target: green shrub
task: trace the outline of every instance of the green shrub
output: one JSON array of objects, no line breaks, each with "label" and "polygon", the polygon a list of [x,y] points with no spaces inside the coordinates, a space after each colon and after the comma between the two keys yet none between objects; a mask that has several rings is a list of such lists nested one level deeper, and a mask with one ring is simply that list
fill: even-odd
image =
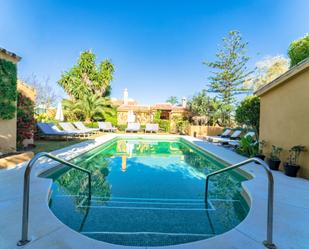
[{"label": "green shrub", "polygon": [[169,132],[170,130],[170,122],[171,121],[167,120],[160,119],[161,113],[159,110],[157,110],[154,115],[154,123],[158,123],[159,124],[159,128],[165,132]]},{"label": "green shrub", "polygon": [[17,147],[21,147],[24,139],[29,139],[33,137],[35,127],[34,112],[34,102],[30,99],[22,94],[23,93],[18,93],[17,110]]},{"label": "green shrub", "polygon": [[16,66],[14,63],[4,60],[5,59],[0,59],[0,119],[4,119],[7,120],[11,119],[15,117],[16,108],[17,90],[17,71]]},{"label": "green shrub", "polygon": [[236,111],[235,120],[241,125],[245,125],[249,128],[252,128],[258,135],[259,133],[259,129],[260,109],[260,101],[259,97],[255,96],[248,96],[243,100],[237,108]]},{"label": "green shrub", "polygon": [[303,37],[297,40],[293,41],[290,45],[288,49],[288,53],[290,60],[290,67],[294,66],[303,60],[309,57],[309,36],[308,34]]},{"label": "green shrub", "polygon": [[250,136],[245,136],[247,137],[242,137],[239,142],[239,146],[236,148],[236,152],[240,154],[248,157],[252,157],[258,154],[258,150],[259,144]]},{"label": "green shrub", "polygon": [[107,122],[111,122],[113,126],[116,126],[118,122],[117,118],[117,114],[116,111],[114,115],[105,115],[105,121]]},{"label": "green shrub", "polygon": [[117,127],[119,131],[126,131],[124,130],[128,127],[127,126],[126,124],[122,125],[116,125],[116,127]]},{"label": "green shrub", "polygon": [[168,120],[160,120],[162,119],[158,120],[158,122],[160,129],[164,131],[165,132],[169,132],[170,130],[170,121]]},{"label": "green shrub", "polygon": [[180,117],[177,117],[172,120],[175,122],[176,132],[182,135],[187,134],[188,130],[189,121],[188,120],[184,120],[184,119]]}]

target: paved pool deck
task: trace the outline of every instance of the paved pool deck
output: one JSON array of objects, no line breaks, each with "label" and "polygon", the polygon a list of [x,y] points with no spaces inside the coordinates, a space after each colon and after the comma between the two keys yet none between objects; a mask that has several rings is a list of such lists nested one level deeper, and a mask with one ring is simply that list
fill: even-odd
[{"label": "paved pool deck", "polygon": [[[52,184],[52,180],[37,177],[41,173],[57,164],[46,159],[41,159],[32,171],[31,179],[29,225],[29,235],[31,242],[20,248],[16,244],[20,238],[21,226],[23,178],[25,167],[25,163],[13,168],[0,170],[0,249],[28,248],[35,249],[94,249],[147,248],[145,247],[129,247],[110,244],[95,240],[82,235],[71,229],[58,220],[48,207],[49,190]],[[254,163],[241,167],[244,171],[250,174],[253,178],[243,183],[243,188],[250,200],[251,206],[247,217],[235,228],[225,233],[209,239],[186,244],[153,248],[180,249],[258,249],[266,248],[261,244],[266,237],[267,186],[267,177],[263,168]],[[273,171],[275,186],[274,213],[274,242],[279,249],[309,249],[309,181],[301,178],[291,178],[286,176],[281,172]],[[110,134],[56,151],[51,153],[67,160],[71,159],[117,136],[116,134]],[[245,158],[225,148],[187,136],[182,137],[227,162],[233,164],[241,161]],[[176,136],[163,136],[167,138]],[[136,137],[142,135],[132,135]]]}]

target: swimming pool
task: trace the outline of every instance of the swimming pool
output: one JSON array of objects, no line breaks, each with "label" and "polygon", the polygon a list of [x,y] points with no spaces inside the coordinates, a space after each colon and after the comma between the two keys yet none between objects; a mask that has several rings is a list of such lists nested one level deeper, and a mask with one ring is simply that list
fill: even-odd
[{"label": "swimming pool", "polygon": [[156,246],[173,245],[206,239],[225,232],[236,226],[246,217],[249,208],[242,195],[241,182],[247,179],[237,172],[227,172],[211,178],[210,182],[209,203],[205,206],[204,199],[205,175],[225,166],[222,162],[182,139],[116,138],[72,160],[72,162],[92,172],[92,199],[88,200],[87,196],[88,184],[87,177],[81,172],[66,167],[62,167],[44,175],[53,179],[52,192],[49,205],[51,210],[61,221],[73,229],[89,237],[110,243],[131,246]]}]

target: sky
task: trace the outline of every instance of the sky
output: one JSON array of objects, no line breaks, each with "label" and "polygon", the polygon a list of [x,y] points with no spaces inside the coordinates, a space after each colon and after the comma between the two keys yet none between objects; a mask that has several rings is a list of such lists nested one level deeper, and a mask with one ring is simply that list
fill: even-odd
[{"label": "sky", "polygon": [[98,63],[106,58],[111,60],[115,67],[114,81],[112,83],[112,97],[121,98],[124,88],[128,88],[130,97],[135,99],[141,104],[151,104],[164,101],[170,96],[191,97],[199,91],[206,88],[210,72],[202,61],[212,61],[223,37],[231,30],[239,30],[245,41],[249,41],[248,52],[251,58],[249,66],[253,68],[256,62],[267,56],[286,55],[290,42],[303,36],[309,32],[309,0],[273,0],[250,0],[190,1],[174,0],[115,1],[49,0],[0,0],[0,46],[19,55],[22,59],[18,66],[18,77],[24,79],[34,75],[41,80],[49,78],[49,83],[55,90],[59,96],[65,97],[65,94],[57,84],[62,72],[66,71],[75,64],[81,51],[90,49],[96,54]]}]

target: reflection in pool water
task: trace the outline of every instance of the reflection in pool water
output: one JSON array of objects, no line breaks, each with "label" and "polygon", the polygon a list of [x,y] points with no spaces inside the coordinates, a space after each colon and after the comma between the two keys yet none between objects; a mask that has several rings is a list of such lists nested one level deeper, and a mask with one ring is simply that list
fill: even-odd
[{"label": "reflection in pool water", "polygon": [[59,219],[73,229],[92,238],[115,244],[141,246],[157,246],[179,244],[208,238],[230,230],[242,221],[248,212],[248,207],[242,197],[240,184],[245,178],[234,172],[228,172],[212,178],[210,184],[210,200],[209,205],[205,206],[204,199],[205,175],[225,166],[210,156],[181,140],[162,141],[158,140],[134,139],[116,139],[85,154],[73,160],[74,163],[92,172],[92,200],[87,200],[87,177],[81,172],[64,167],[48,176],[54,179],[50,207]]}]

